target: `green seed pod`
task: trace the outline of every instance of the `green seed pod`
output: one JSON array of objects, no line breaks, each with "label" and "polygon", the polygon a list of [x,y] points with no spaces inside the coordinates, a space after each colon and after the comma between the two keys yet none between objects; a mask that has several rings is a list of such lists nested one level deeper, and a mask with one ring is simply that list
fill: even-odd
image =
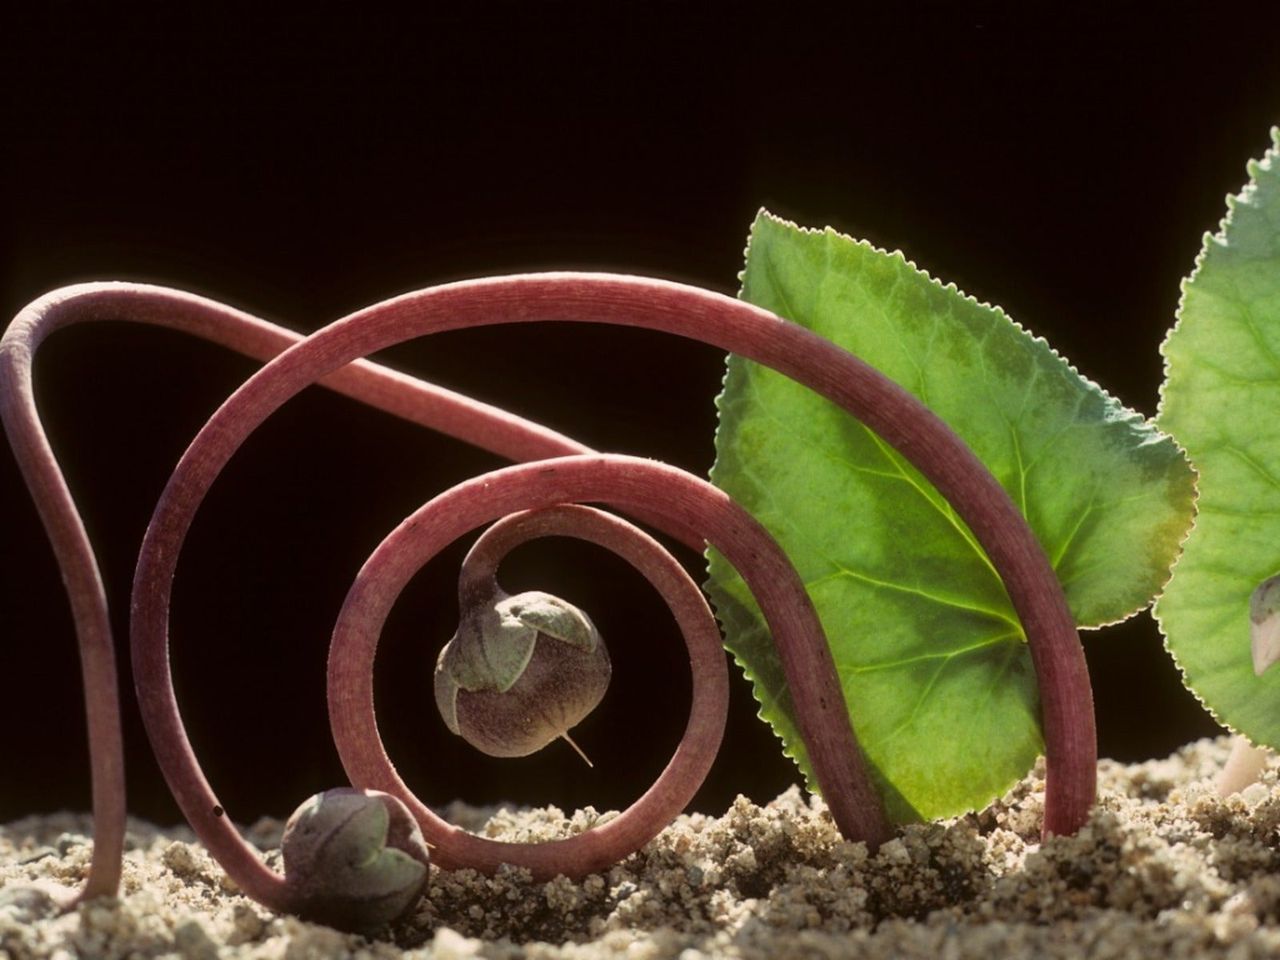
[{"label": "green seed pod", "polygon": [[299,915],[341,929],[360,932],[376,929],[406,914],[418,900],[428,880],[429,852],[419,827],[403,803],[394,797],[377,791],[340,788],[313,795],[295,811],[286,824],[282,842],[285,875]]},{"label": "green seed pod", "polygon": [[585,612],[552,595],[532,591],[511,596],[499,591],[488,600],[465,611],[457,632],[440,652],[433,681],[437,706],[448,728],[489,756],[522,757],[540,749],[584,719],[605,695],[611,672],[607,649]]},{"label": "green seed pod", "polygon": [[1263,581],[1253,592],[1250,599],[1250,626],[1252,659],[1255,672],[1259,676],[1280,658],[1280,573]]}]

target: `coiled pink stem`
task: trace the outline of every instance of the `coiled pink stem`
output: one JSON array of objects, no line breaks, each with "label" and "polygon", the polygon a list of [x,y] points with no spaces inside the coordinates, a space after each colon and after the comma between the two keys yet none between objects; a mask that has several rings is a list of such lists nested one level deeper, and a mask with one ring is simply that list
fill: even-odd
[{"label": "coiled pink stem", "polygon": [[[126,823],[125,776],[116,667],[106,599],[93,549],[37,412],[32,381],[33,358],[42,342],[55,331],[81,322],[126,320],[183,331],[265,362],[304,338],[300,334],[205,298],[156,286],[128,283],[87,283],[59,289],[37,299],[20,312],[0,339],[0,419],[51,543],[71,605],[80,654],[93,788],[94,846],[88,879],[75,899],[114,895],[119,884]],[[589,451],[587,447],[528,420],[379,365],[360,360],[324,380],[323,385],[409,421],[454,436],[513,460]]]},{"label": "coiled pink stem", "polygon": [[[411,515],[382,542],[358,574],[345,601],[334,632],[329,659],[329,710],[334,739],[352,784],[393,794],[411,809],[432,849],[433,862],[445,868],[470,867],[489,873],[506,863],[529,868],[535,878],[580,877],[618,862],[650,840],[686,807],[708,773],[722,739],[728,704],[728,676],[719,631],[700,589],[667,551],[639,529],[611,515],[567,504],[590,499],[625,507],[641,506],[709,529],[719,519],[704,508],[710,486],[678,470],[639,459],[596,455],[537,462],[487,474],[451,488]],[[554,533],[584,539],[614,551],[644,575],[667,602],[687,642],[693,681],[690,717],[678,749],[653,786],[617,818],[567,839],[533,844],[495,842],[448,825],[417,799],[395,772],[377,731],[372,682],[373,659],[386,615],[406,583],[438,550],[475,527],[505,515],[478,540],[463,569],[469,577],[491,578],[493,561],[525,540]],[[756,524],[717,491],[711,495],[721,512],[730,511],[760,551],[774,562],[768,573],[790,592],[786,602],[808,609],[808,641],[821,646],[825,641],[798,579],[778,549]]]},{"label": "coiled pink stem", "polygon": [[[351,361],[411,338],[444,330],[491,323],[548,320],[591,321],[647,327],[696,338],[772,366],[841,405],[904,454],[945,496],[974,533],[1002,577],[1028,638],[1039,682],[1048,766],[1045,832],[1072,832],[1082,824],[1094,795],[1096,751],[1088,676],[1074,626],[1051,567],[1020,514],[998,484],[959,439],[912,396],[851,355],[793,324],[731,298],[663,281],[605,275],[547,274],[482,280],[441,286],[384,302],[338,321],[285,351],[239,389],[204,427],[184,455],[161,498],[140,555],[133,597],[134,665],[140,704],[161,767],[194,829],[247,892],[270,905],[287,904],[280,878],[269,872],[226,822],[185,738],[173,693],[167,655],[169,590],[180,548],[195,512],[214,478],[250,432],[286,400],[314,381],[329,384],[419,422],[441,419],[445,431],[522,460],[582,453],[584,448],[558,435],[420,383]],[[869,788],[830,661],[780,639],[782,658],[817,779],[842,831],[876,844],[889,830]],[[26,438],[43,435],[20,370],[29,368],[32,345],[54,325],[108,313],[114,318],[151,318],[177,306],[198,327],[215,325],[234,312],[195,298],[150,288],[93,286],[51,296],[32,305],[15,348],[0,344],[1,401],[15,449],[32,447]],[[58,471],[47,448],[29,454],[28,482],[38,486]],[[688,516],[670,516],[667,529],[699,548],[705,535]],[[278,349],[287,332],[254,328],[255,350]],[[59,546],[54,548],[92,571],[88,542]],[[78,522],[68,496],[51,509]],[[625,502],[649,512],[660,507],[637,495]],[[580,470],[564,461],[525,469]]]}]

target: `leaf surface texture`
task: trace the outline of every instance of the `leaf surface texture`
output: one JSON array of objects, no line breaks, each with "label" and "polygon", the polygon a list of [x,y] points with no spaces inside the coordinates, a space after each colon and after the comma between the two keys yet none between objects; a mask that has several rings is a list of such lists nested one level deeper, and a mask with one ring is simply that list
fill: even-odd
[{"label": "leaf surface texture", "polygon": [[1280,129],[1272,130],[1273,147],[1249,168],[1251,179],[1238,196],[1228,198],[1228,213],[1217,235],[1206,235],[1194,272],[1184,283],[1178,321],[1162,348],[1167,367],[1158,422],[1185,447],[1200,476],[1197,522],[1156,612],[1169,647],[1190,686],[1219,720],[1258,743],[1280,748],[1280,671],[1274,668],[1256,677],[1250,658],[1249,597],[1260,582],[1280,569],[1280,348]]},{"label": "leaf surface texture", "polygon": [[[764,523],[795,564],[817,608],[836,661],[853,724],[894,820],[938,818],[983,806],[1027,771],[1042,748],[1035,678],[1024,637],[1002,583],[973,536],[948,504],[901,455],[838,407],[772,370],[732,355],[718,405],[720,417],[712,479]],[[1192,472],[1174,443],[1074,371],[1060,356],[1002,313],[932,279],[902,257],[827,230],[805,230],[762,212],[753,225],[743,279],[742,298],[802,325],[854,353],[920,398],[971,446],[1027,517],[1055,567],[1079,625],[1097,626],[1123,619],[1146,606],[1164,582],[1191,519]],[[711,591],[731,649],[753,683],[762,712],[806,774],[810,775],[778,656],[746,587],[720,555],[711,554]]]}]

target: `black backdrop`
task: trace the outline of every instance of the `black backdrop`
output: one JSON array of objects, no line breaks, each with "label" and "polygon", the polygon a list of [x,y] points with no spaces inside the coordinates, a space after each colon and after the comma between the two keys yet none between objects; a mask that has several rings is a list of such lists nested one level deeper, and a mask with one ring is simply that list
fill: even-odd
[{"label": "black backdrop", "polygon": [[[854,6],[837,18],[778,3],[766,14],[674,3],[592,4],[467,4],[467,11],[400,21],[341,5],[307,19],[224,19],[171,10],[141,20],[10,13],[0,227],[0,315],[65,282],[104,278],[145,280],[197,291],[306,331],[382,297],[445,280],[541,268],[603,269],[663,276],[733,293],[747,226],[759,205],[810,225],[829,224],[907,255],[977,297],[1001,304],[1131,406],[1154,414],[1160,370],[1157,347],[1176,307],[1179,282],[1280,115],[1275,14],[1171,4],[1150,20],[1122,4],[1048,20],[1010,19],[993,7],[895,6],[892,14]],[[219,481],[193,529],[176,588],[174,663],[185,717],[210,779],[235,818],[286,811],[307,793],[342,781],[324,715],[324,658],[330,626],[351,576],[378,539],[426,497],[499,461],[314,389],[267,423]],[[427,802],[500,800],[614,807],[639,793],[666,761],[687,711],[688,679],[662,609],[624,568],[588,549],[550,543],[513,557],[510,585],[556,589],[593,612],[615,652],[615,689],[578,738],[597,763],[591,772],[565,747],[522,761],[483,760],[445,733],[429,701],[433,653],[451,631],[457,549],[423,572],[397,607],[378,662],[377,687],[387,745],[406,779]],[[255,364],[175,334],[109,322],[55,336],[36,367],[43,413],[98,546],[120,636],[137,545],[170,468],[199,425]],[[641,332],[549,326],[445,335],[391,351],[390,363],[536,417],[597,447],[659,457],[701,474],[708,468],[722,357],[709,348]],[[53,562],[10,457],[0,454],[0,817],[89,803],[74,642]],[[1149,618],[1085,637],[1097,698],[1101,753],[1125,759],[1157,756],[1216,727],[1181,687]],[[763,801],[794,780],[738,676],[727,744],[695,805],[718,812],[740,791]],[[178,817],[146,747],[123,655],[131,810],[165,822]]]}]

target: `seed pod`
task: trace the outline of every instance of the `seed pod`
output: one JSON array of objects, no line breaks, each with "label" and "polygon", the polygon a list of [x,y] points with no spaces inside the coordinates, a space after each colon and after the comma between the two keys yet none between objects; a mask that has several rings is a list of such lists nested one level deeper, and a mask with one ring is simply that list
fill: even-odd
[{"label": "seed pod", "polygon": [[571,604],[543,592],[528,592],[510,596],[500,591],[464,612],[458,630],[439,655],[433,680],[437,707],[450,730],[490,756],[517,757],[534,753],[581,721],[598,705],[608,686],[611,669],[606,647],[587,615]]},{"label": "seed pod", "polygon": [[360,932],[375,929],[401,917],[417,902],[428,880],[429,852],[419,827],[403,803],[394,797],[377,791],[340,788],[313,795],[294,812],[286,824],[282,842],[285,875],[299,915],[341,929]]}]

